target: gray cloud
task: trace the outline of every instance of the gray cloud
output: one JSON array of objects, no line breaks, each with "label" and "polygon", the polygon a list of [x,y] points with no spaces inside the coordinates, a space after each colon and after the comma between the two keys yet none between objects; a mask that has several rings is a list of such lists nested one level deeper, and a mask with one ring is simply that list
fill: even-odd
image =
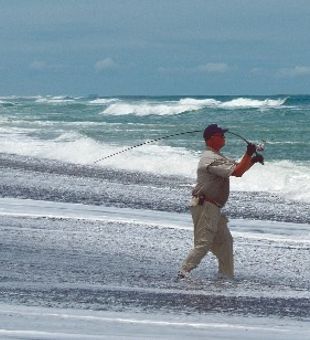
[{"label": "gray cloud", "polygon": [[228,71],[229,70],[229,66],[225,63],[218,63],[210,62],[212,63],[207,63],[199,66],[195,69],[197,69],[197,71],[207,73],[224,73]]},{"label": "gray cloud", "polygon": [[115,69],[119,66],[118,65],[112,58],[109,57],[101,60],[98,60],[95,64],[95,70],[98,72],[103,72],[109,70]]},{"label": "gray cloud", "polygon": [[159,66],[158,71],[163,74],[188,74],[207,73],[214,74],[219,73],[223,73],[228,72],[230,68],[228,64],[224,63],[210,62],[209,63],[203,64],[197,66],[185,67],[160,67]]},{"label": "gray cloud", "polygon": [[295,67],[285,68],[279,69],[277,73],[279,76],[286,77],[295,77],[306,76],[310,76],[310,66],[293,66]]},{"label": "gray cloud", "polygon": [[63,65],[57,64],[52,64],[42,60],[35,60],[29,65],[30,69],[37,71],[41,71],[52,70],[54,71],[63,68]]}]

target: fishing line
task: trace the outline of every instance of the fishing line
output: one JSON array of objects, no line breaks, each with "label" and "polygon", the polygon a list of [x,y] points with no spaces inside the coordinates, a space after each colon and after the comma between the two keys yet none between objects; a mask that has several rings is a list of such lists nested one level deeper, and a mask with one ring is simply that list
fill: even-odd
[{"label": "fishing line", "polygon": [[173,137],[187,134],[191,134],[201,132],[204,130],[195,130],[193,131],[181,132],[179,133],[163,136],[152,140],[146,141],[142,143],[126,148],[114,153],[101,158],[95,161],[94,164],[95,164],[106,159],[113,157],[120,154],[131,150],[137,147],[138,147],[149,144],[165,139]]},{"label": "fishing line", "polygon": [[[115,156],[126,152],[138,147],[156,142],[162,140],[177,136],[188,134],[200,133],[204,131],[205,130],[195,130],[191,131],[181,132],[169,135],[159,137],[155,139],[146,141],[142,143],[131,146],[127,148],[121,150],[112,154],[108,155],[96,160],[94,163],[95,164],[99,162]],[[229,133],[238,137],[244,141],[248,144],[251,144],[247,139],[240,135],[236,133],[230,131],[226,131],[226,133]],[[257,145],[257,151],[263,151],[264,149],[264,143]]]}]

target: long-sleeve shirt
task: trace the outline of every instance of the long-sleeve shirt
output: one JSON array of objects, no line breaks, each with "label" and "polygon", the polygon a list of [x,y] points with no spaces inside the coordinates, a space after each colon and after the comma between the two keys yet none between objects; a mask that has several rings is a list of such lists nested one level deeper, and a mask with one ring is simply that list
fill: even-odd
[{"label": "long-sleeve shirt", "polygon": [[227,201],[229,196],[229,177],[233,172],[237,163],[233,160],[229,159],[212,149],[208,147],[207,148],[202,155],[198,165],[197,174],[197,183],[193,191],[193,195],[203,195],[212,200],[216,202],[219,206],[223,207]]}]

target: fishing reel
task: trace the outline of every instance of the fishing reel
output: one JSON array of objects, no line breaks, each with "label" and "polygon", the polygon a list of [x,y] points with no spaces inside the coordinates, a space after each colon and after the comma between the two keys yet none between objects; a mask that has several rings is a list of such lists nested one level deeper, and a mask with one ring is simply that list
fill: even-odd
[{"label": "fishing reel", "polygon": [[265,141],[261,142],[263,143],[255,144],[256,146],[256,151],[263,152],[265,149]]},{"label": "fishing reel", "polygon": [[259,163],[263,165],[264,165],[264,156],[257,152],[263,152],[265,149],[265,143],[263,140],[263,142],[258,144],[254,144],[256,148],[255,155],[252,159],[253,162],[255,163]]}]

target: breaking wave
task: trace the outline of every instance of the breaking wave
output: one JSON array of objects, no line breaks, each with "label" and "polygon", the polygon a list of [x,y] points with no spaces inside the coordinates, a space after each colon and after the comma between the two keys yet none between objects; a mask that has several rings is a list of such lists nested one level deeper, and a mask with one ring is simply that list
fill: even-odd
[{"label": "breaking wave", "polygon": [[10,102],[11,101],[1,100],[0,98],[0,105],[5,107],[6,106],[14,106],[14,103]]},{"label": "breaking wave", "polygon": [[57,104],[70,103],[74,102],[75,100],[75,99],[70,97],[64,96],[47,96],[45,97],[39,97],[34,101],[37,103]]},{"label": "breaking wave", "polygon": [[108,104],[116,102],[120,101],[119,100],[118,98],[99,98],[97,99],[92,100],[89,102],[90,104],[99,105],[104,104]]},{"label": "breaking wave", "polygon": [[[139,116],[154,115],[173,115],[192,111],[196,111],[204,108],[235,109],[243,109],[247,108],[252,109],[264,109],[277,108],[281,106],[285,103],[286,99],[262,99],[264,100],[245,98],[242,97],[227,101],[221,101],[214,99],[202,99],[186,98],[175,101],[158,102],[154,101],[141,101],[137,102],[123,101],[112,102],[102,113],[108,115],[126,115],[131,114]],[[108,104],[106,100],[101,103]]]}]

